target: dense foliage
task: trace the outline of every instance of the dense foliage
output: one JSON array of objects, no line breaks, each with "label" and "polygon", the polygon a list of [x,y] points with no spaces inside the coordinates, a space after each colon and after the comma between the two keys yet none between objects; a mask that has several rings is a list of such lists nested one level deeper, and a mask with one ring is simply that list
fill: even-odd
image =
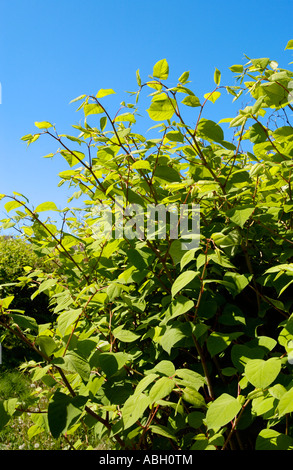
[{"label": "dense foliage", "polygon": [[[30,436],[49,429],[55,439],[65,433],[74,446],[74,432],[82,426],[94,427],[97,437],[110,436],[117,449],[246,450],[293,449],[293,392],[291,352],[293,348],[292,297],[293,268],[292,213],[293,209],[292,190],[293,128],[291,124],[293,73],[269,58],[247,59],[246,64],[230,66],[237,82],[231,86],[221,85],[221,72],[215,69],[213,90],[199,99],[189,86],[189,72],[184,72],[175,84],[168,85],[169,66],[165,58],[156,63],[151,77],[145,82],[136,74],[138,90],[131,95],[135,103],[123,103],[113,118],[103,103],[114,90],[102,89],[94,96],[83,95],[77,98],[85,118],[83,124],[72,126],[80,133],[76,136],[60,134],[50,122],[36,122],[37,132],[22,138],[29,144],[44,136],[52,138],[70,168],[60,173],[61,182],[74,189],[71,201],[81,199],[80,207],[59,210],[53,202],[45,202],[34,209],[21,194],[1,195],[9,200],[4,206],[11,216],[2,222],[4,227],[17,226],[38,255],[55,266],[50,271],[30,270],[21,279],[22,284],[36,282],[35,295],[46,292],[54,313],[52,322],[38,324],[34,317],[13,311],[9,297],[1,300],[0,326],[14,334],[39,354],[40,359],[22,365],[38,385],[31,394],[29,405],[22,403],[21,408],[29,410],[33,403],[39,404]],[[166,220],[167,236],[147,238],[129,213],[122,221],[126,230],[121,238],[115,238],[114,229],[103,233],[99,229],[106,206],[118,212],[116,201],[123,197],[126,203],[145,210],[149,204],[159,206],[195,204],[200,206],[200,238],[198,246],[181,245],[183,238],[169,237],[170,219]],[[204,116],[207,103],[220,103],[224,91],[235,101],[246,99],[249,103],[234,116],[216,123]],[[153,138],[137,131],[140,101],[145,90],[151,91],[147,117],[156,122]],[[0,424],[2,428],[20,408],[19,401],[13,397],[0,403]],[[62,214],[62,225],[43,217],[43,211]],[[185,114],[191,116],[192,125],[186,123]],[[286,49],[293,49],[293,41],[289,41]]]},{"label": "dense foliage", "polygon": [[[28,284],[26,278],[24,283],[21,282],[21,278],[28,271],[39,268],[48,272],[51,269],[43,261],[33,250],[30,244],[20,237],[4,236],[0,238],[0,298],[6,298],[6,302],[11,302],[9,307],[36,318],[39,323],[43,323],[52,319],[48,300],[48,296],[44,293],[32,299],[36,285],[34,282]],[[17,338],[7,330],[3,332],[2,329],[0,337],[4,350],[2,356],[1,372],[7,367],[16,367],[26,358],[34,356],[32,350],[27,348],[23,341]]]}]

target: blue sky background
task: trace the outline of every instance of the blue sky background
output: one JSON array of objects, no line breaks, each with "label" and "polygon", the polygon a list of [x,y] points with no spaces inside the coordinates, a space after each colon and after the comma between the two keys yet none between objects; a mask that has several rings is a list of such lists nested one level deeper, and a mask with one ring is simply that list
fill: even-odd
[{"label": "blue sky background", "polygon": [[[110,111],[118,109],[121,100],[132,102],[125,91],[135,91],[137,87],[135,73],[139,68],[142,80],[146,80],[156,62],[163,58],[167,59],[170,69],[170,82],[175,84],[182,72],[189,70],[192,83],[188,85],[199,98],[214,88],[213,75],[216,66],[222,72],[222,84],[234,84],[233,74],[228,70],[231,65],[245,63],[244,53],[252,58],[267,57],[279,61],[279,66],[287,68],[292,59],[292,51],[283,51],[289,39],[293,39],[292,19],[293,15],[293,0],[247,0],[243,2],[228,1],[168,0],[106,0],[52,0],[48,2],[37,0],[2,0],[0,6],[0,80],[2,87],[2,103],[0,107],[0,193],[11,194],[15,191],[25,194],[33,206],[45,201],[54,201],[60,209],[66,206],[66,200],[70,193],[67,187],[58,188],[58,173],[68,168],[61,155],[51,159],[42,159],[43,155],[56,151],[58,147],[55,142],[45,137],[28,147],[20,140],[23,135],[35,132],[34,122],[45,120],[55,123],[59,133],[78,134],[71,126],[82,120],[84,114],[75,112],[77,105],[68,103],[79,94],[96,94],[100,88],[113,88],[117,94],[103,99],[105,104],[109,103]],[[216,121],[233,115],[232,96],[209,105],[204,116]],[[149,120],[144,107],[140,124],[146,130],[154,123]],[[0,208],[0,219],[5,216],[2,202]]]}]

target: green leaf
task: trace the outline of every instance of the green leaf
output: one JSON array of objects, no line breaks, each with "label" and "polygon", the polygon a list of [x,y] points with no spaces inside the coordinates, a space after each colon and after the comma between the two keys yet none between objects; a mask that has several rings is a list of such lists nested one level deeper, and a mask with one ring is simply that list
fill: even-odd
[{"label": "green leaf", "polygon": [[4,205],[6,211],[9,212],[12,210],[22,206],[24,205],[20,202],[16,201],[10,201],[8,202]]},{"label": "green leaf", "polygon": [[212,332],[208,338],[207,341],[207,347],[211,357],[213,357],[218,354],[224,350],[230,345],[232,341],[236,339],[244,333],[239,332],[229,333]]},{"label": "green leaf", "polygon": [[197,127],[197,136],[209,141],[210,140],[221,143],[224,139],[224,134],[222,129],[219,125],[212,121],[204,118],[202,118],[199,123]]},{"label": "green leaf", "polygon": [[293,40],[289,40],[285,48],[285,50],[288,49],[293,49]]},{"label": "green leaf", "polygon": [[256,440],[255,450],[259,451],[274,450],[279,450],[277,451],[286,450],[293,450],[293,439],[291,436],[280,433],[273,429],[264,429],[260,431],[260,432]]},{"label": "green leaf", "polygon": [[123,326],[120,326],[113,330],[112,329],[112,333],[114,337],[123,342],[130,343],[136,341],[140,338],[140,335],[137,334],[129,330],[124,329]]},{"label": "green leaf", "polygon": [[158,374],[153,373],[149,373],[151,374],[146,375],[138,384],[135,389],[134,395],[139,395],[158,377]]},{"label": "green leaf", "polygon": [[235,418],[241,409],[241,405],[239,401],[230,395],[225,393],[224,393],[209,405],[206,416],[206,422],[208,429],[218,429],[224,426]]},{"label": "green leaf", "polygon": [[148,161],[144,160],[137,160],[136,162],[132,164],[131,168],[135,170],[143,169],[144,170],[150,171],[151,169],[150,163]]},{"label": "green leaf", "polygon": [[149,396],[151,404],[152,404],[165,397],[169,395],[172,391],[175,386],[175,384],[174,380],[168,377],[162,377],[157,380],[157,381],[152,387],[150,391]]},{"label": "green leaf", "polygon": [[206,404],[204,399],[202,395],[195,389],[193,388],[187,387],[183,389],[182,396],[183,400],[190,404],[194,407],[197,408],[201,408],[205,409],[206,408]]},{"label": "green leaf", "polygon": [[156,177],[164,180],[170,182],[180,182],[181,180],[180,174],[173,168],[170,167],[166,165],[160,165],[158,166],[157,166],[154,172],[154,177]]},{"label": "green leaf", "polygon": [[162,59],[155,64],[153,68],[153,76],[162,80],[166,80],[168,78],[169,72],[169,66],[166,60],[167,59]]},{"label": "green leaf", "polygon": [[189,75],[189,71],[185,71],[179,78],[178,81],[183,84],[184,84],[188,81]]},{"label": "green leaf", "polygon": [[160,343],[163,349],[170,355],[172,347],[184,338],[186,337],[186,334],[178,328],[175,328],[171,327],[164,333],[160,341]]},{"label": "green leaf", "polygon": [[38,128],[43,129],[47,129],[51,127],[52,127],[54,126],[50,123],[46,121],[41,121],[43,122],[35,122],[35,126]]},{"label": "green leaf", "polygon": [[35,212],[52,211],[58,211],[58,209],[55,203],[53,202],[45,202],[43,203],[42,203],[36,207]]},{"label": "green leaf", "polygon": [[52,356],[51,355],[57,347],[57,346],[54,340],[50,336],[44,335],[38,336],[35,343],[38,345],[42,353],[46,355],[48,357]]},{"label": "green leaf", "polygon": [[227,210],[227,215],[233,223],[234,223],[242,228],[246,222],[251,216],[255,209],[255,207],[254,206],[242,205],[244,206],[233,208],[232,210],[228,211]]},{"label": "green leaf", "polygon": [[215,103],[217,99],[221,96],[221,93],[217,91],[214,91],[211,93],[204,94],[204,98],[212,102],[213,103]]},{"label": "green leaf", "polygon": [[199,390],[199,388],[205,385],[206,381],[204,377],[198,373],[192,370],[185,368],[187,369],[177,369],[176,372],[176,376],[182,379],[183,384],[187,387],[192,389]]},{"label": "green leaf", "polygon": [[97,365],[103,370],[107,377],[110,377],[117,373],[129,360],[129,355],[123,352],[112,353],[114,352],[105,352],[98,355]]},{"label": "green leaf", "polygon": [[176,107],[176,103],[174,99],[168,98],[165,93],[163,93],[154,96],[149,109],[147,111],[151,119],[155,121],[162,121],[166,120],[171,119],[175,111]]},{"label": "green leaf", "polygon": [[243,71],[243,65],[235,64],[237,65],[234,65],[228,68],[233,72],[240,73],[244,72]]},{"label": "green leaf", "polygon": [[171,289],[172,297],[173,297],[180,291],[190,283],[198,274],[198,272],[188,270],[180,274],[174,282]]},{"label": "green leaf", "polygon": [[81,416],[83,412],[83,409],[87,399],[85,397],[79,396],[72,398],[65,394],[57,391],[50,402],[48,408],[48,421],[51,433],[54,438],[58,438],[61,434],[65,432],[73,425],[74,425]]},{"label": "green leaf", "polygon": [[141,79],[139,71],[139,68],[136,72],[136,77],[138,86],[140,87],[141,85]]},{"label": "green leaf", "polygon": [[201,106],[200,99],[193,95],[188,95],[190,96],[186,96],[181,102],[183,104],[190,107],[197,107]]},{"label": "green leaf", "polygon": [[22,329],[26,330],[27,329],[34,331],[38,331],[38,326],[37,321],[33,318],[28,316],[15,313],[13,313],[12,316],[13,321]]},{"label": "green leaf", "polygon": [[214,80],[215,84],[219,86],[220,85],[221,77],[221,73],[216,67],[215,69],[214,76]]},{"label": "green leaf", "polygon": [[96,97],[96,98],[100,98],[113,94],[115,94],[115,91],[111,89],[100,89],[97,94]]},{"label": "green leaf", "polygon": [[88,104],[84,105],[84,112],[85,116],[91,115],[94,114],[100,114],[104,112],[103,108],[98,104],[92,103],[90,104]]},{"label": "green leaf", "polygon": [[172,433],[170,429],[165,426],[161,425],[152,425],[148,428],[154,433],[160,435],[169,439],[172,439],[176,441],[176,437],[174,433]]},{"label": "green leaf", "polygon": [[72,324],[76,322],[82,312],[82,308],[74,310],[69,310],[63,313],[58,317],[57,322],[58,328],[62,336],[66,336],[65,335],[68,329]]},{"label": "green leaf", "polygon": [[134,115],[131,113],[124,113],[115,117],[114,122],[126,122],[135,123],[136,121]]},{"label": "green leaf", "polygon": [[13,415],[18,401],[16,398],[11,398],[7,400],[0,401],[0,429],[1,431],[8,422]]},{"label": "green leaf", "polygon": [[163,375],[169,377],[175,375],[175,369],[174,365],[171,361],[165,360],[163,360],[159,362],[153,369],[146,371],[147,374],[152,374],[157,373],[155,374]]},{"label": "green leaf", "polygon": [[280,399],[277,410],[280,417],[290,413],[293,411],[293,388],[289,388],[291,389],[285,392]]},{"label": "green leaf", "polygon": [[253,359],[248,362],[245,367],[245,375],[249,382],[257,388],[267,388],[277,377],[281,369],[281,360],[278,358],[271,358],[265,361],[261,359]]},{"label": "green leaf", "polygon": [[135,395],[131,396],[125,401],[124,405],[121,410],[122,417],[123,421],[123,425],[124,429],[127,429],[137,422],[142,416],[144,412],[150,404],[150,398],[146,395],[142,393]]},{"label": "green leaf", "polygon": [[172,301],[164,313],[164,319],[161,324],[163,324],[171,320],[172,320],[178,316],[185,314],[187,311],[191,310],[194,306],[194,301],[189,299],[188,298],[181,295],[179,295],[174,299]]},{"label": "green leaf", "polygon": [[88,360],[84,358],[75,352],[74,351],[70,351],[64,356],[65,364],[64,368],[70,370],[70,371],[78,373],[82,379],[83,380],[87,382],[89,380],[91,371],[90,366]]},{"label": "green leaf", "polygon": [[184,142],[184,138],[183,134],[179,131],[171,131],[167,133],[166,136],[167,139],[173,142],[178,142],[182,143]]}]

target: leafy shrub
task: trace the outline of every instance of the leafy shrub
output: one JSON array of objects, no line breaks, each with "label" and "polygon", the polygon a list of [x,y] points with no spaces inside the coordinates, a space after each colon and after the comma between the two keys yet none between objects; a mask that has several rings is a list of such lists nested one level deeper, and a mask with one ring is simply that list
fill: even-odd
[{"label": "leafy shrub", "polygon": [[[236,86],[221,85],[221,74],[216,68],[214,89],[200,100],[189,87],[189,72],[184,72],[175,85],[167,85],[169,66],[165,58],[155,64],[151,78],[143,83],[137,70],[138,91],[133,93],[134,103],[123,103],[113,119],[103,104],[103,99],[114,91],[102,89],[94,96],[82,95],[76,99],[85,115],[84,124],[72,126],[80,132],[78,136],[62,135],[48,122],[36,122],[37,132],[23,137],[29,145],[43,135],[51,136],[70,168],[60,173],[61,183],[76,189],[70,200],[83,196],[82,208],[62,211],[65,223],[61,228],[51,219],[42,221],[43,211],[59,212],[54,202],[45,202],[32,211],[24,197],[13,195],[5,205],[7,212],[16,211],[3,225],[26,222],[23,231],[39,254],[56,263],[51,273],[37,271],[27,276],[39,283],[35,295],[46,291],[54,311],[54,325],[38,324],[34,318],[14,313],[6,299],[2,299],[1,324],[26,342],[40,357],[40,361],[26,364],[33,381],[43,381],[43,386],[34,399],[40,402],[45,395],[48,401],[47,416],[49,428],[54,439],[66,433],[74,440],[74,432],[82,425],[93,427],[99,437],[109,436],[119,449],[168,449],[197,450],[224,449],[293,449],[292,422],[293,400],[291,348],[293,338],[292,321],[292,209],[292,180],[293,130],[290,120],[293,73],[267,58],[247,59],[247,64],[230,67],[236,78]],[[165,222],[166,236],[160,236],[161,224],[155,224],[156,237],[146,237],[142,230],[146,211],[142,219],[130,212],[121,220],[119,216],[123,199],[134,210],[147,209],[150,204],[163,207],[186,204],[200,206],[200,238],[192,243],[181,233],[177,239],[169,235],[174,228],[171,211]],[[207,103],[219,100],[224,90],[235,100],[246,93],[250,104],[233,116],[217,123],[204,117]],[[138,103],[145,88],[152,91],[147,116],[156,123],[153,138],[134,130],[138,122]],[[118,238],[107,216],[116,214],[116,231],[124,230],[124,236]],[[45,414],[40,412],[36,433],[45,429]],[[5,406],[7,421],[15,408]],[[189,221],[193,222],[193,212],[188,212]],[[286,47],[293,48],[292,40]],[[225,123],[229,126],[224,136]]]},{"label": "leafy shrub", "polygon": [[[41,257],[34,252],[30,244],[22,238],[9,236],[0,238],[0,297],[11,299],[10,308],[17,310],[36,318],[38,322],[51,321],[51,314],[49,308],[49,301],[48,296],[43,293],[36,298],[31,299],[36,286],[26,279],[26,274],[30,271],[34,271],[39,267],[43,270],[48,270]],[[13,335],[7,331],[3,333],[3,328],[0,328],[1,334],[0,339],[5,349],[3,353],[3,363],[2,367],[13,368],[23,361],[25,358],[32,357],[32,353],[31,349]],[[21,276],[24,276],[24,282],[21,282]]]}]

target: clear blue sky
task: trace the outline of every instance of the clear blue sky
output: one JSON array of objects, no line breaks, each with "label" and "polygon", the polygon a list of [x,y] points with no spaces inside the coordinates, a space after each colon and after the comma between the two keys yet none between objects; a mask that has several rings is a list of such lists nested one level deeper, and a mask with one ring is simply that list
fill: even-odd
[{"label": "clear blue sky", "polygon": [[[199,98],[213,88],[213,74],[216,66],[222,73],[222,84],[234,84],[229,65],[245,63],[244,53],[252,58],[267,57],[278,61],[280,66],[288,69],[288,63],[293,60],[291,51],[283,51],[289,39],[293,39],[292,19],[293,15],[293,0],[247,0],[243,2],[228,1],[168,0],[150,0],[146,2],[138,0],[52,0],[48,2],[37,0],[2,0],[0,14],[0,80],[2,87],[2,102],[0,109],[0,193],[11,194],[15,191],[25,194],[34,206],[47,200],[54,201],[60,209],[66,206],[66,200],[69,193],[65,187],[57,188],[59,172],[67,168],[65,160],[58,155],[52,160],[41,157],[55,151],[58,146],[46,137],[28,147],[20,140],[23,135],[35,132],[34,122],[45,120],[55,123],[60,133],[77,133],[70,127],[84,117],[76,112],[76,104],[69,104],[70,100],[83,93],[94,94],[101,88],[113,88],[117,94],[109,97],[109,106],[118,106],[122,100],[131,101],[125,91],[136,90],[135,72],[139,68],[143,80],[152,72],[153,64],[165,57],[170,65],[170,77],[175,82],[182,72],[189,69],[192,82],[189,86]],[[216,121],[225,116],[232,116],[225,100],[209,107],[207,117]],[[0,208],[0,219],[4,215],[3,204]]]}]

